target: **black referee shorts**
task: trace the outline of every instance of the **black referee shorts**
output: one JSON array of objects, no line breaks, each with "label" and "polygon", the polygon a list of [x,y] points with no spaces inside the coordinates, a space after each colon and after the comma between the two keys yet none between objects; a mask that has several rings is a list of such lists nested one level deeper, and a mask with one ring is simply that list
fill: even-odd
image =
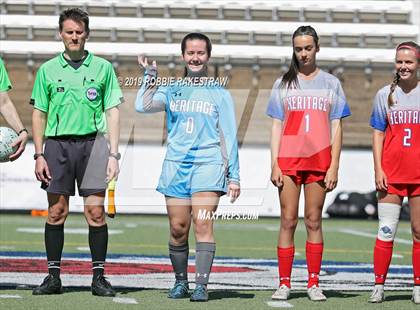
[{"label": "black referee shorts", "polygon": [[75,196],[75,180],[77,184],[79,195],[85,197],[105,191],[107,185],[105,181],[106,177],[106,171],[109,155],[109,150],[107,141],[103,135],[99,134],[93,134],[84,136],[74,136],[48,137],[45,143],[44,153],[50,172],[52,178],[49,185],[42,183],[40,187],[51,193]]}]

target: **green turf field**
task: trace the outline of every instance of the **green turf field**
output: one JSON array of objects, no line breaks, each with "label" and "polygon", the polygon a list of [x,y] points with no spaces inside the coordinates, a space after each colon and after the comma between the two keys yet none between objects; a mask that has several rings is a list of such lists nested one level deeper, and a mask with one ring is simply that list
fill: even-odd
[{"label": "green turf field", "polygon": [[[120,293],[120,297],[136,299],[137,304],[121,304],[113,302],[111,298],[104,298],[92,296],[89,291],[67,291],[64,295],[54,296],[32,296],[30,291],[0,290],[0,294],[21,295],[21,299],[0,299],[0,309],[58,309],[62,310],[91,309],[154,309],[180,310],[185,309],[236,309],[245,310],[274,309],[275,307],[269,306],[271,291],[214,291],[209,294],[210,301],[206,303],[192,303],[187,300],[171,300],[166,297],[166,291],[160,290],[145,290]],[[298,292],[291,295],[291,299],[286,302],[294,307],[290,309],[338,310],[345,309],[359,310],[366,309],[387,309],[398,310],[419,308],[410,301],[411,296],[409,292],[393,292],[391,296],[387,296],[386,303],[369,305],[366,301],[369,296],[368,292],[326,292],[328,300],[322,303],[316,303],[309,301],[304,292]]]},{"label": "green turf field", "polygon": [[[140,289],[120,290],[117,297],[135,300],[138,304],[120,304],[109,298],[93,297],[87,288],[68,288],[64,294],[59,296],[32,296],[29,289],[18,290],[0,289],[0,295],[9,295],[10,298],[0,298],[0,309],[148,309],[269,309],[280,304],[268,305],[272,291],[214,290],[210,292],[210,301],[205,304],[191,303],[187,300],[168,300],[164,290]],[[217,221],[215,225],[217,248],[216,256],[250,258],[260,258],[275,259],[278,229],[279,223],[278,219],[259,219],[250,221]],[[116,219],[108,220],[109,230],[119,230],[119,234],[110,234],[108,253],[160,255],[167,255],[168,225],[166,216],[117,215]],[[347,220],[323,220],[325,245],[324,260],[362,262],[371,263],[374,238],[377,223],[373,221]],[[288,303],[296,309],[419,309],[410,302],[411,292],[387,292],[387,302],[380,305],[369,305],[366,301],[370,292],[342,292],[326,291],[328,301],[322,304],[310,302],[303,291],[293,293]],[[0,214],[0,251],[23,251],[44,252],[43,233],[45,218],[23,215],[12,215]],[[407,242],[396,242],[392,264],[411,265],[411,235],[409,222],[400,222],[397,237]],[[64,253],[88,253],[87,231],[77,234],[66,233]],[[306,233],[301,219],[295,237],[296,251],[303,254],[298,259],[304,259]],[[76,230],[88,228],[82,215],[71,213],[64,228]],[[190,247],[194,249],[194,240],[190,237]],[[11,298],[15,295],[22,298]]]},{"label": "green turf field", "polygon": [[[226,256],[250,258],[275,258],[279,223],[278,219],[265,218],[251,221],[218,221],[215,225],[215,231],[217,246],[217,256]],[[167,255],[168,229],[168,222],[166,216],[117,215],[116,219],[108,219],[109,229],[122,230],[121,234],[110,235],[108,253],[124,253],[162,255]],[[377,225],[376,221],[346,220],[324,220],[323,224],[325,248],[323,259],[330,260],[365,262],[371,262],[374,238],[361,236],[340,232],[343,229],[351,229],[355,231],[376,235]],[[0,246],[11,247],[16,250],[27,251],[44,251],[43,233],[34,233],[18,232],[16,228],[35,228],[40,230],[44,228],[45,218],[26,215],[2,215],[0,217]],[[87,239],[87,234],[66,234],[64,252],[81,252],[76,248],[88,246]],[[394,264],[411,264],[411,244],[405,244],[397,242],[393,252],[403,257],[393,259]],[[303,220],[300,220],[295,237],[296,251],[304,253],[306,234]],[[76,214],[70,214],[64,228],[87,229],[87,225],[82,215]],[[411,231],[409,222],[400,222],[397,237],[411,242]],[[191,230],[190,235],[190,245],[194,246],[194,238]]]}]

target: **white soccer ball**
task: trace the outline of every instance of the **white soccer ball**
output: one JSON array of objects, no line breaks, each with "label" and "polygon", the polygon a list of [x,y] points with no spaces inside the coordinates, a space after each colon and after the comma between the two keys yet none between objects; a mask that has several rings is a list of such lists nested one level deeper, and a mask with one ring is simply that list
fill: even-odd
[{"label": "white soccer ball", "polygon": [[17,133],[12,129],[7,127],[0,127],[0,162],[8,162],[9,160],[9,156],[14,153],[17,149],[18,148],[17,146],[12,148],[11,145],[18,137]]}]

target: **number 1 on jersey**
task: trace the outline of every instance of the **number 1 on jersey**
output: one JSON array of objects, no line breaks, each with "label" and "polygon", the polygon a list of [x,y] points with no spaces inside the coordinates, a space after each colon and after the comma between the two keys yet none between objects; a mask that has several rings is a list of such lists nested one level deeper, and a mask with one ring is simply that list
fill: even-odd
[{"label": "number 1 on jersey", "polygon": [[305,120],[305,132],[309,132],[309,124],[310,116],[311,115],[307,114],[304,116]]},{"label": "number 1 on jersey", "polygon": [[191,134],[193,132],[194,126],[193,118],[192,117],[188,117],[186,127],[186,133]]},{"label": "number 1 on jersey", "polygon": [[411,146],[411,142],[409,140],[411,139],[412,135],[411,129],[407,128],[405,128],[404,131],[406,134],[403,138],[403,146],[409,147]]}]

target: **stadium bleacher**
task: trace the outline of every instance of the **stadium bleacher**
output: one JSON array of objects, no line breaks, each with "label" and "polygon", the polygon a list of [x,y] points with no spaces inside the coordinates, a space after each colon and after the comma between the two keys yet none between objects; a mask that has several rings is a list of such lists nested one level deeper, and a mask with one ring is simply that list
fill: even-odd
[{"label": "stadium bleacher", "polygon": [[117,1],[113,0],[95,1],[55,1],[41,0],[35,1],[13,0],[2,1],[1,14],[57,15],[62,10],[69,7],[80,7],[86,10],[93,16],[126,16],[149,18],[157,17],[162,18],[220,19],[227,20],[263,20],[309,22],[323,21],[328,23],[335,22],[341,23],[345,22],[364,23],[406,23],[412,11],[412,5],[408,1],[401,6],[401,1],[362,1],[358,0],[340,1],[298,1],[286,0],[278,1],[256,0],[234,1],[213,0],[209,1],[179,1],[157,0],[152,2],[139,0]]},{"label": "stadium bleacher", "polygon": [[[95,33],[93,41],[130,42],[167,43],[178,42],[184,34],[192,29],[208,33],[214,43],[219,44],[242,44],[275,46],[290,42],[293,31],[302,24],[298,22],[270,22],[258,21],[253,22],[229,20],[225,21],[217,20],[200,20],[200,24],[191,19],[174,19],[164,24],[160,18],[103,17],[93,16],[90,21],[90,26]],[[374,48],[392,47],[398,42],[405,40],[415,40],[419,31],[415,25],[403,24],[394,25],[386,24],[380,27],[376,24],[362,24],[340,23],[332,27],[327,23],[314,22],[310,24],[316,29],[322,40],[323,45],[334,47],[355,47],[362,48],[376,47]],[[21,39],[40,40],[54,40],[57,32],[57,18],[53,16],[33,16],[29,19],[22,15],[0,15],[2,22],[1,40],[17,40]]]},{"label": "stadium bleacher", "polygon": [[[244,107],[244,93],[250,92],[257,101],[250,117],[250,123],[243,138],[248,144],[267,144],[270,125],[270,119],[265,116],[266,94],[251,89],[270,89],[275,78],[287,67],[291,54],[290,42],[293,31],[302,24],[311,24],[320,34],[321,50],[317,58],[322,68],[338,74],[342,81],[353,112],[352,118],[345,122],[344,144],[348,146],[370,146],[370,133],[367,122],[372,99],[377,89],[389,82],[392,78],[394,47],[400,42],[409,40],[418,41],[419,33],[418,17],[419,4],[412,0],[388,1],[384,0],[370,1],[353,0],[347,1],[268,1],[261,0],[227,1],[214,0],[200,1],[177,1],[157,0],[153,2],[140,0],[122,1],[44,1],[5,0],[0,2],[0,50],[8,68],[15,90],[10,93],[21,113],[31,113],[26,104],[30,94],[33,76],[40,63],[63,49],[57,33],[59,12],[70,7],[81,7],[90,13],[91,36],[87,46],[89,50],[112,61],[122,81],[129,77],[140,75],[135,56],[142,53],[158,60],[160,74],[180,75],[182,71],[179,42],[186,33],[199,30],[209,35],[214,45],[211,72],[220,75],[227,75],[231,77],[230,89],[243,89],[237,95],[239,120]],[[132,118],[132,105],[128,104],[124,107],[126,115],[138,127],[144,129],[147,134],[140,133],[141,139],[156,141],[162,137],[162,121],[156,121],[161,115],[148,120],[138,117]],[[135,85],[123,85],[127,101],[133,100],[135,93]],[[30,124],[30,117],[23,117],[26,123]]]}]

